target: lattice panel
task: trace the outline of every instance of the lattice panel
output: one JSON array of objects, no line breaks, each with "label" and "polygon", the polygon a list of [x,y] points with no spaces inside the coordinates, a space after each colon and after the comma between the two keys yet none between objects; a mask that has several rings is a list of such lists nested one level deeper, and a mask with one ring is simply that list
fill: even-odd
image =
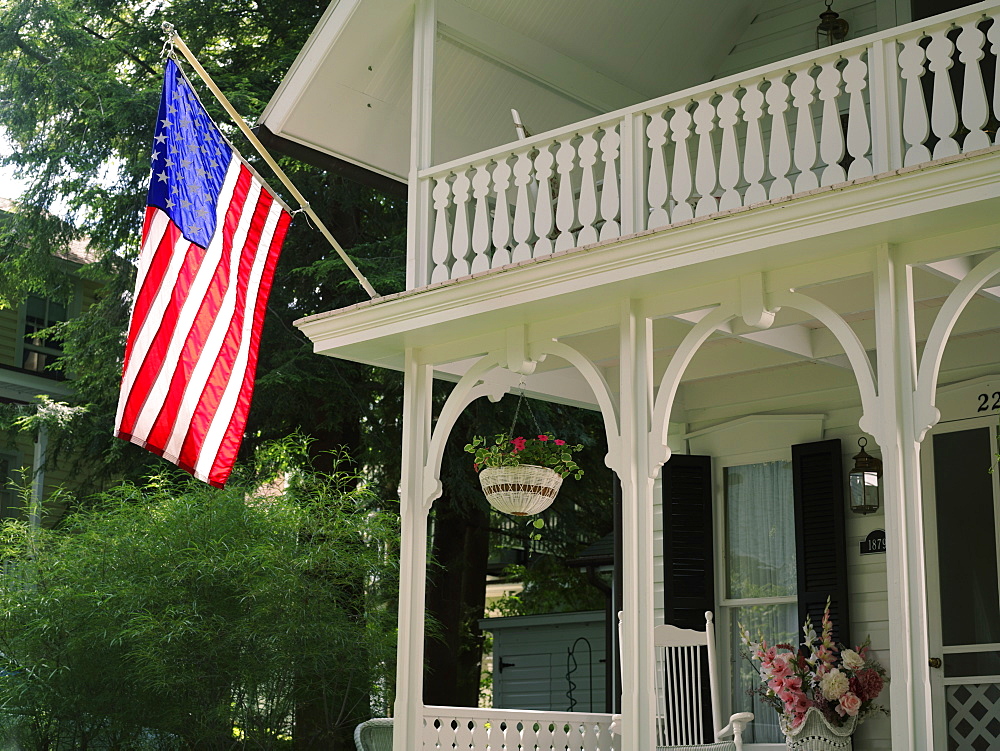
[{"label": "lattice panel", "polygon": [[970,684],[946,687],[948,742],[948,751],[989,751],[1000,747],[1000,684],[990,683],[986,684]]}]

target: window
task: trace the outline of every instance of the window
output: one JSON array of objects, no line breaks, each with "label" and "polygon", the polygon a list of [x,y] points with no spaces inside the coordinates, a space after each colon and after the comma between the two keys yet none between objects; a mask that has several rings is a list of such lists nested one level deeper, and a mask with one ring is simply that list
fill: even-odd
[{"label": "window", "polygon": [[755,720],[748,728],[746,740],[757,742],[779,742],[783,740],[777,721],[777,714],[763,705],[758,696],[748,695],[748,690],[760,684],[755,670],[739,657],[741,647],[737,625],[741,623],[754,635],[761,631],[773,642],[796,643],[798,627],[797,584],[792,465],[789,460],[723,467],[724,539],[724,591],[719,599],[721,622],[725,624],[733,663],[732,682],[733,711],[750,711],[755,713]]},{"label": "window", "polygon": [[58,342],[43,336],[38,333],[68,319],[66,305],[32,295],[28,297],[25,307],[23,332],[24,340],[20,367],[35,372],[44,372],[62,353],[62,349]]}]

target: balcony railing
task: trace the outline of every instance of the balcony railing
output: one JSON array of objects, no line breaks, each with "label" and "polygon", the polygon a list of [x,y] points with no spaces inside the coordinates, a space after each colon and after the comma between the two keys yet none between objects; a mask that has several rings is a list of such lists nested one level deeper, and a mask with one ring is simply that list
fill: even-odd
[{"label": "balcony railing", "polygon": [[524,751],[611,751],[617,744],[610,730],[611,716],[606,714],[563,712],[547,712],[511,709],[481,709],[431,706],[424,709],[422,750],[427,751],[481,751],[487,749],[520,749]]},{"label": "balcony railing", "polygon": [[936,159],[979,150],[999,143],[1000,91],[997,54],[1000,49],[1000,3],[990,1],[925,22],[915,23],[740,74],[422,171],[415,282],[416,286],[453,279],[564,250],[813,190]]}]

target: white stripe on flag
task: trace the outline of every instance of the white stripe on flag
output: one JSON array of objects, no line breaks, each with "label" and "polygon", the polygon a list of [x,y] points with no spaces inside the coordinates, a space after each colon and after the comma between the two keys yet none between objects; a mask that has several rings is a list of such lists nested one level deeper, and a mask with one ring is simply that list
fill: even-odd
[{"label": "white stripe on flag", "polygon": [[134,314],[136,304],[139,298],[139,294],[145,282],[157,250],[170,223],[169,217],[165,213],[157,211],[150,223],[148,232],[140,251],[136,282],[135,286],[136,296],[132,304],[132,313]]},{"label": "white stripe on flag", "polygon": [[274,201],[271,205],[254,261],[246,295],[247,303],[244,317],[239,351],[229,380],[200,452],[198,462],[193,471],[194,476],[207,482],[213,468],[222,443],[229,430],[229,424],[234,412],[237,400],[242,390],[247,367],[254,317],[264,266],[268,257],[275,228],[283,210],[278,201]]}]

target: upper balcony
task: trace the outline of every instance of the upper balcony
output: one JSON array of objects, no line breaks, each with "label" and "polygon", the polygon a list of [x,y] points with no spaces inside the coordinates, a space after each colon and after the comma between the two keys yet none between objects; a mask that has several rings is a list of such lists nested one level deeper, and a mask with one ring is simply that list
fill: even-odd
[{"label": "upper balcony", "polygon": [[[548,257],[585,246],[623,246],[630,238],[669,234],[671,228],[742,212],[811,194],[816,214],[837,207],[848,228],[851,214],[868,208],[874,193],[846,189],[989,154],[980,171],[993,169],[1000,115],[997,55],[1000,45],[1000,2],[993,0],[899,26],[901,4],[888,0],[844,0],[840,9],[852,23],[852,38],[834,47],[786,56],[814,46],[814,4],[734,0],[721,3],[636,2],[623,5],[592,0],[545,4],[515,0],[501,4],[469,0],[335,0],[265,112],[261,123],[276,135],[343,165],[408,188],[410,212],[407,289],[414,289]],[[496,146],[516,135],[509,109],[518,108],[528,128],[546,131]],[[893,201],[905,202],[919,186],[897,179]],[[784,59],[730,75],[725,72],[785,55]],[[955,179],[938,170],[938,183]],[[649,91],[677,91],[650,98]]]},{"label": "upper balcony", "polygon": [[824,191],[832,193],[885,176],[997,147],[1000,104],[996,54],[1000,47],[1000,5],[994,1],[764,66],[420,171],[417,212],[423,232],[415,245],[414,287],[442,282],[575,248],[612,242],[646,231],[655,231]]}]

